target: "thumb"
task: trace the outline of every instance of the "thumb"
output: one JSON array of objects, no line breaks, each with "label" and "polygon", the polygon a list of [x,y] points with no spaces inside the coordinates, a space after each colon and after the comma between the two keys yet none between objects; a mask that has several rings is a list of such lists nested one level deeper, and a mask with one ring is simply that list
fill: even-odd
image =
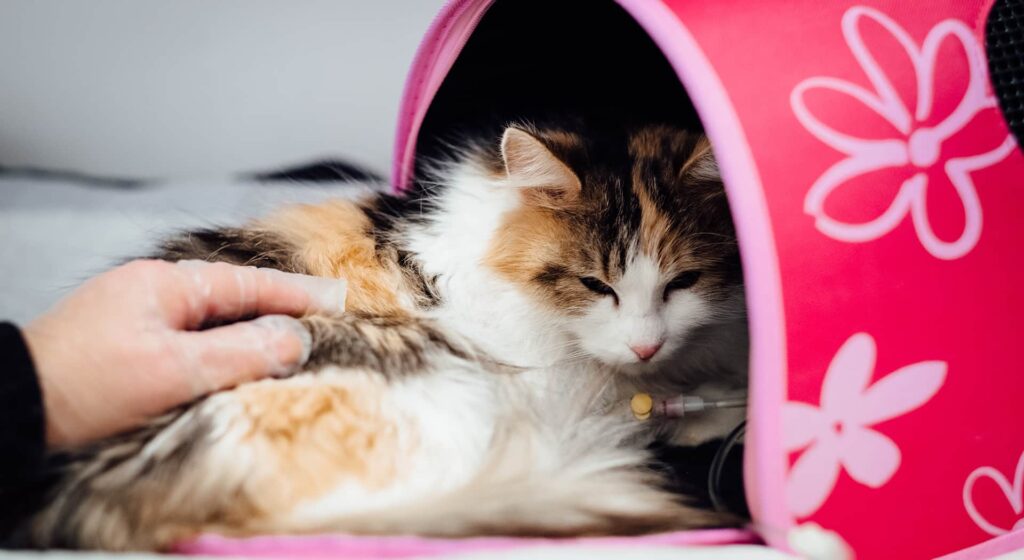
[{"label": "thumb", "polygon": [[177,333],[180,354],[186,361],[183,370],[189,378],[193,396],[197,396],[268,376],[286,376],[307,362],[311,350],[312,336],[298,319],[284,315],[267,315],[250,321],[236,323],[202,331]]}]

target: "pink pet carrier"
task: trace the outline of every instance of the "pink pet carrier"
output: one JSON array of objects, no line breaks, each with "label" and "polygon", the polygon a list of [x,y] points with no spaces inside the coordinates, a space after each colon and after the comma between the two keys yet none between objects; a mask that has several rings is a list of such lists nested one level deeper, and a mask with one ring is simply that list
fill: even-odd
[{"label": "pink pet carrier", "polygon": [[[1018,362],[1024,312],[1024,267],[1016,261],[1024,202],[1024,159],[1007,122],[1020,134],[1024,107],[1024,5],[987,0],[873,1],[763,1],[625,0],[609,1],[455,0],[440,13],[419,50],[406,87],[395,148],[394,185],[408,187],[419,157],[479,118],[512,119],[578,109],[611,115],[627,109],[645,117],[703,124],[719,159],[740,240],[752,337],[751,387],[745,462],[746,492],[753,516],[752,533],[712,530],[666,540],[671,544],[747,542],[756,536],[785,549],[792,527],[812,522],[839,534],[861,558],[986,557],[1024,546],[1024,370]],[[251,541],[241,548],[210,541],[198,550],[289,554],[352,550],[340,540]],[[516,542],[482,540],[484,549]],[[1006,85],[993,88],[989,71]]]},{"label": "pink pet carrier", "polygon": [[[595,35],[618,28],[609,14],[594,15],[580,2],[571,14],[537,2],[525,18],[499,1],[467,0],[449,4],[428,34],[407,84],[396,146],[394,180],[399,189],[409,182],[418,140],[444,131],[441,123],[470,99],[500,114],[511,82],[524,83],[543,100],[547,90],[565,89],[586,105],[588,92],[556,77],[589,55],[618,58],[589,69],[611,80],[636,80],[613,73],[653,64],[633,56],[664,57],[686,90],[669,102],[695,108],[719,158],[738,230],[746,276],[752,338],[751,395],[745,477],[756,531],[771,543],[781,543],[791,525],[812,521],[839,533],[863,557],[933,557],[995,538],[1024,543],[1024,512],[1024,369],[1018,361],[1022,330],[1024,267],[1015,261],[1017,243],[1024,241],[1024,159],[1003,119],[988,76],[984,29],[991,2],[958,0],[921,2],[731,2],[619,0],[619,18],[635,20],[658,48],[642,52],[620,35]],[[629,102],[666,103],[641,77]],[[495,56],[461,70],[459,66],[477,45]],[[550,49],[569,43],[576,51],[569,63]],[[507,59],[540,53],[532,61]],[[492,65],[489,75],[481,75],[480,64]],[[495,41],[474,32],[502,35]],[[510,17],[506,25],[488,18]],[[446,115],[433,117],[434,105]]]}]

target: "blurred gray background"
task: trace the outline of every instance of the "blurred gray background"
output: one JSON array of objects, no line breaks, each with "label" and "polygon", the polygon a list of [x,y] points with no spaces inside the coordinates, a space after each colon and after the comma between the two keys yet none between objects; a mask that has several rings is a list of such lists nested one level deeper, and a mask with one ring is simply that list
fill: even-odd
[{"label": "blurred gray background", "polygon": [[[442,0],[0,0],[0,318],[26,323],[83,280],[130,257],[151,254],[156,241],[179,229],[238,223],[285,203],[318,200],[326,196],[351,196],[373,186],[336,181],[329,183],[263,182],[240,176],[335,157],[387,175],[401,91],[412,56]],[[113,178],[152,179],[140,184],[91,180],[83,175]],[[74,173],[31,173],[30,168]]]},{"label": "blurred gray background", "polygon": [[443,0],[0,0],[0,166],[71,170],[93,174],[147,178],[207,177],[263,169],[335,154],[386,173],[402,85],[416,47]]}]

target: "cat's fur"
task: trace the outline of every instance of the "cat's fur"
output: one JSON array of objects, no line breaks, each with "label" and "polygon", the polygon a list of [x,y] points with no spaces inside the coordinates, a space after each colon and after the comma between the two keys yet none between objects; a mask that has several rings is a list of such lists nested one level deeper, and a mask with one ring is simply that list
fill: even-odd
[{"label": "cat's fur", "polygon": [[[734,235],[710,146],[702,136],[654,126],[626,135],[584,135],[565,130],[510,127],[497,150],[490,141],[463,151],[409,197],[376,196],[358,203],[342,201],[288,208],[242,228],[199,231],[168,241],[159,257],[171,260],[199,258],[349,279],[347,314],[304,318],[315,339],[307,371],[287,379],[268,379],[221,392],[156,420],[141,430],[77,451],[26,533],[35,545],[119,549],[160,548],[206,530],[235,535],[329,531],[457,536],[492,534],[543,535],[626,534],[731,523],[732,518],[690,507],[663,489],[642,448],[657,432],[673,441],[696,442],[731,429],[731,419],[710,417],[703,424],[637,424],[622,403],[634,390],[741,393],[745,385],[746,345],[742,293]],[[648,361],[629,348],[664,344]]]}]

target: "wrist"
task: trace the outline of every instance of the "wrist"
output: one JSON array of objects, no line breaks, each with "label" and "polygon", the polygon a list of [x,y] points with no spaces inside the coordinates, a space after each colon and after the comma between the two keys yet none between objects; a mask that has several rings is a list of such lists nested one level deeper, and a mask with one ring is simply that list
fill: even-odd
[{"label": "wrist", "polygon": [[33,324],[23,329],[23,336],[35,366],[36,376],[41,393],[42,406],[44,414],[45,440],[48,447],[62,447],[78,442],[79,436],[74,428],[77,423],[72,419],[72,402],[67,398],[65,385],[61,382],[59,373],[62,369],[59,355],[54,351],[52,339],[44,330]]}]

